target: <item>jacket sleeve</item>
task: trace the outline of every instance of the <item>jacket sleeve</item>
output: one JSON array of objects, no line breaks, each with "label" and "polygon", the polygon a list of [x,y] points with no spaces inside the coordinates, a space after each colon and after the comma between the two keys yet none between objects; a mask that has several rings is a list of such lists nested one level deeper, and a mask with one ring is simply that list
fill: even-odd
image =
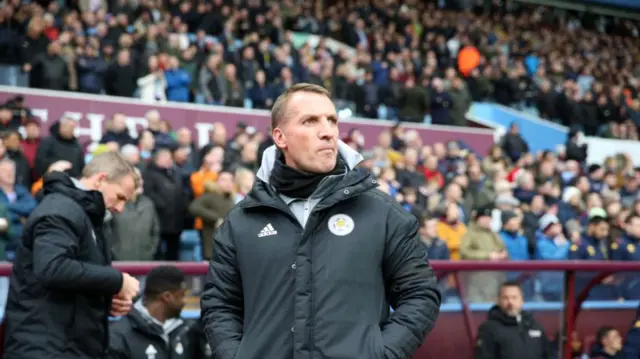
[{"label": "jacket sleeve", "polygon": [[197,217],[200,217],[204,222],[214,223],[220,218],[224,216],[218,213],[212,205],[215,200],[211,198],[209,194],[203,194],[192,201],[188,209],[191,214]]},{"label": "jacket sleeve", "polygon": [[154,207],[153,208],[153,203],[150,203],[150,210],[152,211],[151,215],[152,221],[151,223],[149,237],[150,241],[147,246],[148,251],[146,254],[148,258],[152,258],[160,242],[160,234],[161,228],[159,219]]},{"label": "jacket sleeve", "polygon": [[75,254],[78,250],[78,240],[72,224],[69,220],[60,216],[46,216],[38,220],[33,229],[33,251],[34,273],[37,279],[46,287],[81,292],[99,293],[105,295],[115,295],[121,288],[123,279],[121,273],[113,267],[81,262],[75,259]]},{"label": "jacket sleeve", "polygon": [[242,284],[237,262],[235,246],[231,237],[231,230],[229,221],[225,221],[214,236],[213,252],[203,294],[201,298],[201,315],[203,322],[203,329],[209,345],[213,352],[213,357],[217,359],[231,359],[235,358],[243,333],[243,301]]},{"label": "jacket sleeve", "polygon": [[498,352],[496,346],[496,342],[494,338],[493,334],[489,326],[485,323],[479,327],[474,350],[474,359],[493,359],[498,358]]},{"label": "jacket sleeve", "polygon": [[34,169],[38,177],[42,177],[47,172],[48,168],[52,163],[52,159],[50,158],[51,144],[51,140],[45,138],[40,144],[37,149],[36,153]]},{"label": "jacket sleeve", "polygon": [[382,337],[385,348],[385,358],[390,359],[409,358],[416,352],[434,326],[440,310],[441,295],[437,289],[437,280],[430,266],[424,257],[424,252],[419,246],[418,230],[419,226],[417,219],[413,215],[402,213],[397,209],[399,215],[391,216],[388,227],[384,257],[383,270],[388,296],[394,311],[382,328]]}]

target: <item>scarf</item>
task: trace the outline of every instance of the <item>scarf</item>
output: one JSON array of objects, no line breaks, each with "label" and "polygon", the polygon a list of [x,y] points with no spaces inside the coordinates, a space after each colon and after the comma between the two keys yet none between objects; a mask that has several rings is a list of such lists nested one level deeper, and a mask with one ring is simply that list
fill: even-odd
[{"label": "scarf", "polygon": [[271,185],[280,193],[288,197],[300,199],[306,199],[310,197],[324,178],[331,176],[345,174],[347,167],[343,159],[339,155],[334,169],[327,173],[311,173],[298,170],[287,165],[284,161],[284,156],[281,151],[276,151],[276,159],[269,180]]}]

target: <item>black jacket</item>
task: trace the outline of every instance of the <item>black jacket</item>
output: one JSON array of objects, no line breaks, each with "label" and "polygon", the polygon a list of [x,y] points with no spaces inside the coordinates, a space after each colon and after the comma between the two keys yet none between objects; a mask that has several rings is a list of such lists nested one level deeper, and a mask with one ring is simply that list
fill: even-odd
[{"label": "black jacket", "polygon": [[[377,183],[371,176],[358,169],[336,178],[330,192],[322,197],[309,215],[305,228],[301,226],[281,197],[265,182],[275,161],[274,146],[265,151],[257,182],[246,198],[230,212],[215,237],[214,252],[201,301],[204,331],[217,359],[299,358],[404,359],[411,357],[433,327],[439,313],[440,294],[436,288],[436,279],[418,243],[418,222],[387,195],[376,189]],[[350,168],[354,168],[360,156],[342,143],[340,152]],[[396,309],[391,315],[389,305]]]},{"label": "black jacket", "polygon": [[212,359],[211,351],[206,355],[203,344],[203,337],[199,328],[199,323],[187,323],[179,319],[170,324],[166,331],[147,314],[140,311],[137,306],[127,315],[111,324],[109,356],[110,359],[147,359],[155,354],[155,359]]},{"label": "black jacket", "polygon": [[66,173],[54,172],[45,177],[44,185],[45,197],[26,222],[17,253],[11,278],[6,308],[6,325],[4,359],[47,359],[103,358],[108,348],[108,314],[111,304],[111,298],[120,290],[122,283],[122,274],[110,266],[109,244],[103,233],[103,223],[106,211],[102,196],[99,192],[80,190]]},{"label": "black jacket", "polygon": [[144,173],[144,193],[154,204],[160,223],[160,229],[161,233],[181,233],[184,223],[184,217],[187,212],[186,205],[187,196],[186,196],[182,180],[178,172],[174,169],[162,169],[151,163]]},{"label": "black jacket", "polygon": [[551,352],[551,346],[545,334],[544,329],[529,312],[522,312],[520,322],[515,317],[506,315],[499,307],[495,306],[490,310],[487,320],[479,326],[474,359],[549,359],[552,357]]},{"label": "black jacket", "polygon": [[83,170],[85,161],[82,149],[78,141],[75,137],[70,139],[64,138],[59,134],[59,121],[50,128],[50,136],[43,139],[38,147],[35,160],[35,171],[38,177],[43,176],[51,165],[57,161],[66,160],[72,164],[72,168],[68,171],[71,176],[75,177],[79,177]]}]

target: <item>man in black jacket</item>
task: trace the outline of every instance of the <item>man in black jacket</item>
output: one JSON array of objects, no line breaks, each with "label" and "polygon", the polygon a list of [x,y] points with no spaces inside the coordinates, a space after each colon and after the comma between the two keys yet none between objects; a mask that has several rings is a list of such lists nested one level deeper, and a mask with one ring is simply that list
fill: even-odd
[{"label": "man in black jacket", "polygon": [[18,248],[11,278],[6,308],[6,325],[4,349],[4,359],[40,359],[44,358],[87,359],[105,358],[108,346],[108,315],[123,315],[130,310],[132,298],[137,294],[139,285],[136,279],[110,266],[110,245],[103,231],[104,220],[110,211],[120,212],[134,193],[137,178],[131,166],[117,153],[106,153],[97,156],[84,168],[82,178],[77,180],[62,172],[53,172],[44,178],[44,198],[26,222]]},{"label": "man in black jacket", "polygon": [[188,324],[179,317],[185,304],[186,282],[184,273],[174,266],[159,266],[150,271],[146,278],[143,298],[135,304],[133,310],[124,317],[113,323],[110,329],[110,359],[147,359],[151,357],[158,359],[207,359],[212,357],[205,355],[206,351],[201,340],[202,335],[199,329],[199,323]]},{"label": "man in black jacket", "polygon": [[436,279],[418,243],[418,220],[378,189],[373,176],[355,167],[363,158],[347,145],[338,141],[338,117],[328,92],[322,87],[304,83],[291,86],[274,104],[272,112],[274,146],[265,151],[256,184],[244,200],[232,210],[214,238],[214,250],[201,304],[205,335],[216,359],[250,359],[267,358],[290,359],[317,357],[326,358],[409,359],[422,343],[438,317],[441,298],[436,286]]},{"label": "man in black jacket", "polygon": [[509,281],[502,284],[499,293],[498,304],[491,309],[487,320],[479,327],[474,359],[550,359],[552,355],[551,346],[541,324],[537,322],[531,313],[522,311],[524,301],[522,289],[518,283]]}]

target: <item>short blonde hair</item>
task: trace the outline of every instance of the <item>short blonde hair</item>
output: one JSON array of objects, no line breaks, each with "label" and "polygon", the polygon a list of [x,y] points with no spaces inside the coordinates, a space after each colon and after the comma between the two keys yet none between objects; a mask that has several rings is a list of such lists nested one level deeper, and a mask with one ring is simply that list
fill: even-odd
[{"label": "short blonde hair", "polygon": [[116,152],[105,152],[94,156],[89,163],[86,164],[82,172],[82,177],[90,177],[100,173],[106,173],[108,182],[116,182],[127,176],[132,176],[137,188],[139,181],[139,177],[136,173],[134,167],[127,162],[125,158]]},{"label": "short blonde hair", "polygon": [[273,130],[281,123],[285,113],[287,103],[291,96],[297,93],[303,92],[319,94],[331,98],[331,93],[325,88],[321,86],[309,83],[297,83],[286,89],[276,100],[271,111],[271,126]]}]

